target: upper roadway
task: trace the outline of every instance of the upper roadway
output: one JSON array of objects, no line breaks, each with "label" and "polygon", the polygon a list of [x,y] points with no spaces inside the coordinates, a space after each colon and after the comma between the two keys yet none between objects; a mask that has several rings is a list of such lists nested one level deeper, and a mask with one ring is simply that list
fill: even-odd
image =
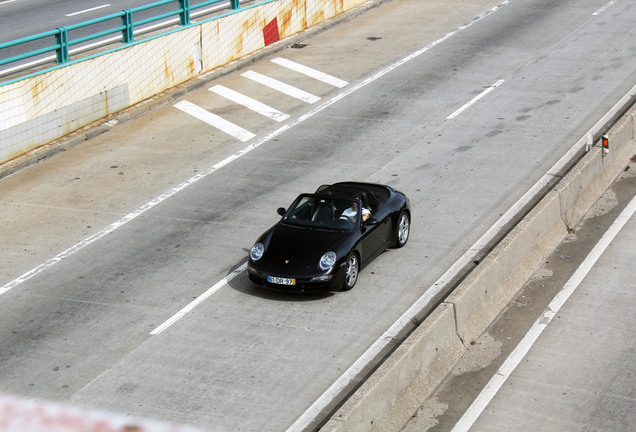
[{"label": "upper roadway", "polygon": [[[605,8],[605,1],[532,1],[488,2],[395,0],[304,41],[304,48],[282,50],[249,66],[250,70],[287,83],[321,98],[313,103],[281,94],[242,75],[247,69],[231,73],[74,148],[0,180],[0,300],[4,316],[0,326],[0,391],[40,400],[62,401],[78,406],[195,425],[217,431],[277,431],[304,426],[296,421],[339,380],[356,380],[349,370],[403,313],[491,228],[636,82],[635,9],[630,1],[620,0]],[[225,283],[225,278],[243,265],[255,238],[278,219],[274,209],[287,205],[298,194],[341,179],[387,183],[408,194],[413,204],[413,228],[407,248],[385,253],[363,271],[354,291],[320,296],[286,296],[265,292],[250,283],[243,271]],[[208,91],[214,84],[234,89],[290,116],[279,123]],[[183,99],[255,134],[245,142],[179,109]],[[286,58],[347,82],[344,88],[316,80],[269,61],[275,57]],[[176,321],[170,319],[195,300],[201,300]]]},{"label": "upper roadway", "polygon": [[[69,26],[87,22],[100,18],[157,2],[156,0],[138,0],[134,1],[112,0],[108,2],[63,0],[54,1],[44,0],[0,0],[0,43],[8,42]],[[142,20],[168,13],[174,13],[179,7],[179,2],[175,0],[170,3],[137,12],[133,14],[135,40],[139,40],[152,31],[164,31],[179,24],[178,14],[140,26],[136,24]],[[0,77],[7,79],[11,73],[24,75],[32,70],[28,68],[44,65],[55,66],[56,54],[54,49],[48,53],[0,66]],[[55,36],[51,36],[0,50],[0,60],[52,46],[56,43]],[[220,1],[204,7],[193,9],[204,0],[193,0],[189,2],[190,8],[190,23],[230,10],[230,1]],[[111,44],[122,44],[122,33],[116,31],[108,35],[78,44],[71,44],[70,49],[71,55]],[[121,25],[121,17],[116,18],[69,31],[69,42],[86,36],[113,29]],[[247,6],[252,0],[242,0],[240,6]]]},{"label": "upper roadway", "polygon": [[[154,3],[158,0],[139,0],[133,1],[125,0],[91,1],[61,0],[56,1],[44,0],[0,0],[0,27],[3,31],[0,37],[0,42],[6,42],[53,30],[59,27],[73,25],[120,12],[124,10]],[[178,4],[175,0],[172,5],[157,7],[145,15],[141,12],[136,16],[136,20],[150,16],[154,16],[178,9]],[[191,0],[189,6],[194,6],[204,0]],[[54,45],[52,37],[44,46]],[[102,26],[99,31],[106,30],[110,26]],[[98,27],[91,27],[92,31]]]}]

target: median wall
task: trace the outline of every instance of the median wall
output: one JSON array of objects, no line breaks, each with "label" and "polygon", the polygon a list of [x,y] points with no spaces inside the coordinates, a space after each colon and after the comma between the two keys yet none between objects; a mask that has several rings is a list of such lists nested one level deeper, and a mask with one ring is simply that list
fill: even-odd
[{"label": "median wall", "polygon": [[[610,152],[606,154],[596,145],[576,165],[483,260],[398,348],[331,418],[320,432],[379,431],[399,431],[448,374],[469,345],[482,334],[562,241],[570,230],[581,221],[586,212],[610,185],[636,151],[636,107],[632,107],[609,131]],[[633,103],[633,97],[627,101]]]},{"label": "median wall", "polygon": [[324,22],[344,12],[352,10],[364,3],[377,4],[382,0],[272,0],[202,24],[196,25],[90,58],[79,60],[53,70],[0,87],[0,165],[10,160],[99,120],[105,118],[194,78],[203,76],[218,67],[244,57],[278,41]]}]

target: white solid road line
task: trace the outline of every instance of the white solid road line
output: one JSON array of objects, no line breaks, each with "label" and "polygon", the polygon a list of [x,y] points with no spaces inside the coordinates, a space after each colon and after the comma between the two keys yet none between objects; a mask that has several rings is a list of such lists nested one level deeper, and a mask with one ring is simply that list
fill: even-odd
[{"label": "white solid road line", "polygon": [[194,104],[184,100],[174,105],[177,108],[186,113],[191,115],[198,119],[203,121],[216,128],[244,142],[248,141],[256,135],[254,134],[202,108],[201,108]]},{"label": "white solid road line", "polygon": [[447,121],[455,118],[460,114],[479,100],[495,89],[497,87],[501,85],[505,80],[501,79],[489,87],[477,96],[457,110],[452,114],[447,117]]},{"label": "white solid road line", "polygon": [[298,63],[294,62],[290,60],[278,57],[271,60],[273,62],[279,65],[300,73],[315,79],[339,88],[345,87],[348,83],[348,82],[311,68]]},{"label": "white solid road line", "polygon": [[287,84],[270,77],[258,73],[250,70],[240,75],[275,90],[310,104],[317,103],[320,99],[319,97]]},{"label": "white solid road line", "polygon": [[273,120],[280,122],[289,118],[289,115],[281,112],[263,103],[226,87],[221,85],[216,85],[208,89],[211,91],[232,101]]},{"label": "white solid road line", "polygon": [[581,264],[548,306],[541,317],[537,319],[532,327],[495,374],[461,418],[451,432],[467,432],[486,408],[508,378],[520,363],[541,334],[571,295],[575,291],[603,253],[616,236],[633,215],[636,210],[636,196],[631,201],[606,232],[597,244]]}]

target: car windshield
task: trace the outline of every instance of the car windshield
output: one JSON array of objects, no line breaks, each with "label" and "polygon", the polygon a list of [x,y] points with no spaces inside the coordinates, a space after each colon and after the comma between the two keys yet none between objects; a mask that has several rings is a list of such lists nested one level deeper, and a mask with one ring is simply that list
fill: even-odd
[{"label": "car windshield", "polygon": [[303,195],[298,198],[287,211],[283,218],[283,222],[299,226],[332,230],[349,230],[355,228],[360,216],[360,201],[358,200],[311,195]]}]

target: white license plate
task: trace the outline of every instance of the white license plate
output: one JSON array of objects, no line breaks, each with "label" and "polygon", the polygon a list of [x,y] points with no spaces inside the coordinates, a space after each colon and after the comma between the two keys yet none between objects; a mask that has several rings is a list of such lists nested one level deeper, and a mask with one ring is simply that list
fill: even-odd
[{"label": "white license plate", "polygon": [[295,279],[291,278],[284,278],[271,276],[267,276],[267,281],[271,283],[283,285],[295,285]]}]

